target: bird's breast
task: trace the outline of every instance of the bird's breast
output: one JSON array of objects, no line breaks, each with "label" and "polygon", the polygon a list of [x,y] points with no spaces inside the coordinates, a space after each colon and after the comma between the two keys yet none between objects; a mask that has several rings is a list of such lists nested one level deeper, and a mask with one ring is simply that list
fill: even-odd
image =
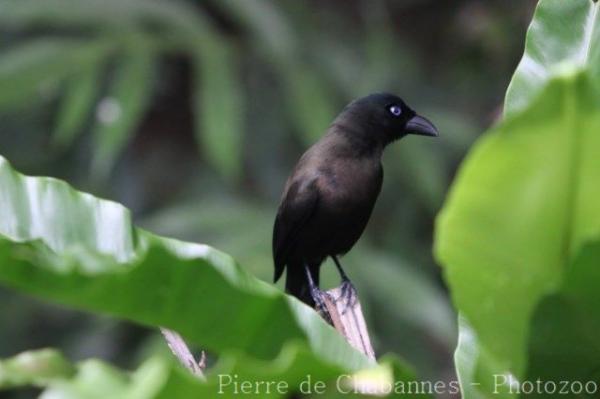
[{"label": "bird's breast", "polygon": [[327,170],[322,173],[319,182],[319,187],[323,194],[322,198],[329,210],[334,212],[355,211],[363,209],[371,209],[380,191],[382,179],[382,171],[379,162],[375,163],[369,160],[363,161],[352,160],[347,162],[338,162]]}]

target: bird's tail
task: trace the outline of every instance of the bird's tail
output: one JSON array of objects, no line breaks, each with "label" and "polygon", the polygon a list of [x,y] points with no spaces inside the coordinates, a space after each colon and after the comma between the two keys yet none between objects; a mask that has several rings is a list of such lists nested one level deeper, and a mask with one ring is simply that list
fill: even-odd
[{"label": "bird's tail", "polygon": [[[286,276],[286,284],[285,286],[286,292],[294,296],[313,308],[315,304],[311,294],[310,286],[304,265],[300,263],[288,264],[286,268],[287,269]],[[309,266],[309,270],[311,274],[313,282],[318,286],[319,282],[319,268],[317,267]]]}]

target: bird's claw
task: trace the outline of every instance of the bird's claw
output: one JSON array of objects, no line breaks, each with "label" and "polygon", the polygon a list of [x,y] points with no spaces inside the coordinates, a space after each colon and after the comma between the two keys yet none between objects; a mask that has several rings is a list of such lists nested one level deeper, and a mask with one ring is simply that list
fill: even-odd
[{"label": "bird's claw", "polygon": [[344,307],[341,314],[345,314],[347,310],[352,309],[356,305],[357,301],[357,293],[356,289],[350,280],[344,279],[341,284],[341,291],[339,296],[336,301],[340,300],[344,300]]},{"label": "bird's claw", "polygon": [[334,325],[333,324],[331,317],[326,305],[325,301],[323,297],[329,294],[315,287],[311,289],[311,295],[315,303],[315,308],[320,315],[330,324]]}]

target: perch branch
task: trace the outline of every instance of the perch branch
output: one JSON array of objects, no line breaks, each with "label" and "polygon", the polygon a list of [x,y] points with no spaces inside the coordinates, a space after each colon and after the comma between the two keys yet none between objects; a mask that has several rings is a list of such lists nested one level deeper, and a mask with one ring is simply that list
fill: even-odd
[{"label": "perch branch", "polygon": [[160,329],[169,347],[174,355],[178,358],[182,365],[190,370],[194,375],[203,380],[206,379],[203,370],[206,368],[205,362],[205,354],[203,350],[199,363],[197,362],[182,337],[177,332],[161,327]]},{"label": "perch branch", "polygon": [[346,302],[342,296],[341,287],[337,287],[327,291],[323,296],[328,313],[334,328],[347,340],[349,344],[366,355],[369,359],[376,360],[375,355],[367,329],[362,310],[358,297],[352,298],[351,305],[347,308]]}]

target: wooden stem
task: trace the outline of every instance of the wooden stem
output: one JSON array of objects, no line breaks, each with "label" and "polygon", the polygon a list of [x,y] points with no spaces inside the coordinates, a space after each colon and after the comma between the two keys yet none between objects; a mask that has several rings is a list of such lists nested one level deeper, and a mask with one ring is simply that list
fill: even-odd
[{"label": "wooden stem", "polygon": [[347,305],[347,298],[343,298],[341,286],[325,291],[324,300],[334,328],[342,334],[351,346],[365,354],[369,359],[376,360],[375,355],[367,329],[362,310],[358,297],[354,296],[351,300],[349,305]]},{"label": "wooden stem", "polygon": [[174,355],[178,358],[182,365],[190,370],[194,375],[203,380],[205,380],[205,376],[203,371],[205,368],[205,354],[203,351],[199,362],[197,362],[182,337],[177,332],[161,327],[160,329],[169,347]]}]

